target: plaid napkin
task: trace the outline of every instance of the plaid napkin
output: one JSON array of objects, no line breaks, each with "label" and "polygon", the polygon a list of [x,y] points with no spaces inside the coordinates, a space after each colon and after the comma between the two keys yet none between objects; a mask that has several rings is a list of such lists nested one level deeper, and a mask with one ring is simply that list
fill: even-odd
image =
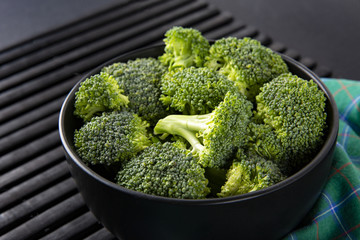
[{"label": "plaid napkin", "polygon": [[333,164],[326,184],[319,198],[314,206],[302,222],[298,228],[288,235],[285,240],[295,239],[306,240],[318,239],[322,240],[341,239],[360,239],[360,81],[354,81],[342,79],[334,79],[324,78],[323,81],[330,90],[334,97],[338,107],[340,116],[339,131],[334,156]]}]

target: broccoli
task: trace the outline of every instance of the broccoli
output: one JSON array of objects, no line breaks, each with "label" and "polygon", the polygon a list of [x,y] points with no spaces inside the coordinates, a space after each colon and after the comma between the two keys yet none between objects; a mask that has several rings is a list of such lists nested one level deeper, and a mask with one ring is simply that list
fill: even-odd
[{"label": "broccoli", "polygon": [[81,82],[80,86],[78,90],[75,94],[75,106],[74,115],[81,117],[85,121],[89,121],[92,117],[97,115],[101,115],[102,112],[120,110],[126,107],[129,102],[128,97],[121,94],[124,92],[119,86],[117,82],[113,77],[106,73],[101,73],[92,76]]},{"label": "broccoli", "polygon": [[287,74],[283,74],[264,85],[256,99],[257,109],[254,115],[255,120],[262,123],[253,129],[254,139],[252,142],[261,147],[255,147],[260,155],[268,157],[274,161],[287,172],[291,173],[298,170],[308,162],[319,147],[321,147],[326,126],[325,95],[312,80],[308,81],[290,73]]},{"label": "broccoli", "polygon": [[217,105],[224,99],[224,95],[231,89],[235,88],[233,83],[224,76],[213,70],[206,68],[200,68],[190,67],[174,72],[170,72],[164,75],[161,82],[161,86],[162,94],[161,99],[164,105],[169,106],[182,113],[191,115],[200,114],[204,114],[212,112]]},{"label": "broccoli", "polygon": [[150,194],[166,197],[189,199],[200,199],[205,198],[210,191],[207,185],[208,181],[204,175],[205,170],[202,168],[188,151],[177,144],[168,142],[162,143],[158,142],[145,149],[142,153],[125,164],[118,174],[117,179],[118,184],[126,188]]},{"label": "broccoli", "polygon": [[260,42],[254,39],[248,38],[239,39],[234,37],[227,37],[218,40],[210,47],[209,54],[206,58],[205,68],[206,67],[217,70],[232,80],[242,93],[246,95],[250,101],[254,101],[256,96],[259,92],[259,88],[265,83],[278,76],[283,73],[288,73],[288,67],[281,57],[281,56],[274,52],[269,48],[262,46]]},{"label": "broccoli", "polygon": [[270,159],[277,161],[284,161],[285,155],[286,152],[281,143],[281,139],[277,137],[276,133],[272,127],[266,124],[261,123],[251,122],[248,126],[249,131],[248,140],[248,149],[257,153],[265,158]]},{"label": "broccoli", "polygon": [[131,111],[137,114],[152,125],[156,123],[161,118],[167,115],[166,111],[166,107],[161,104],[160,97],[161,93],[160,86],[161,77],[165,73],[166,69],[158,60],[150,57],[151,58],[139,58],[134,60],[130,60],[125,63],[120,62],[104,67],[101,71],[109,74],[115,77],[120,87],[124,90],[124,94],[128,96],[129,102],[128,107],[128,111]]},{"label": "broccoli", "polygon": [[184,68],[192,66],[198,67],[202,67],[205,61],[205,58],[208,54],[210,44],[206,38],[197,30],[192,28],[185,28],[178,26],[176,26],[166,31],[164,41],[165,45],[164,54],[159,57],[160,62],[166,66],[168,66],[169,70],[174,70],[180,68]]},{"label": "broccoli", "polygon": [[236,157],[226,175],[226,180],[225,184],[221,188],[221,192],[217,194],[220,197],[224,197],[247,193],[259,190],[265,188],[282,181],[285,177],[281,172],[277,165],[273,162],[266,159],[252,152],[244,152],[241,148],[238,152]]},{"label": "broccoli", "polygon": [[225,95],[224,99],[211,113],[199,115],[170,115],[159,121],[154,128],[154,134],[165,134],[166,137],[169,134],[178,135],[184,138],[191,144],[194,155],[199,158],[199,163],[205,167],[224,167],[236,149],[236,148],[246,144],[247,135],[246,130],[252,114],[252,104],[244,96],[239,93],[230,91]]},{"label": "broccoli", "polygon": [[281,181],[305,166],[322,146],[326,129],[326,98],[315,82],[303,79],[291,73],[281,56],[254,39],[229,37],[219,39],[212,44],[197,30],[191,28],[173,27],[166,32],[164,40],[165,46],[163,54],[157,58],[149,57],[141,57],[123,62],[117,62],[102,68],[100,73],[87,78],[81,85],[75,96],[74,115],[83,119],[82,126],[74,131],[74,144],[76,152],[83,161],[100,174],[124,187],[149,194],[167,197],[189,199],[198,199],[233,196],[263,189]]},{"label": "broccoli", "polygon": [[135,114],[125,111],[107,113],[106,112],[99,116],[93,117],[90,121],[85,123],[81,128],[75,131],[74,138],[74,143],[77,153],[85,163],[110,165],[120,162],[124,162],[136,156],[137,153],[151,145],[150,136],[147,131],[149,124],[145,121]]}]

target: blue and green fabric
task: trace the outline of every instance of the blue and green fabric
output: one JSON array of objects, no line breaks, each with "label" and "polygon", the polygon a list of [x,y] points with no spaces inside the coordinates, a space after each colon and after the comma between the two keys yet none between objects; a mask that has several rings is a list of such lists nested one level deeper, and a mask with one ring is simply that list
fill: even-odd
[{"label": "blue and green fabric", "polygon": [[337,79],[323,78],[322,80],[332,93],[337,104],[340,119],[338,136],[331,170],[329,174],[327,182],[316,203],[297,229],[290,233],[284,240],[291,240],[295,239],[302,240],[313,240],[360,239],[360,81],[355,81],[343,79]]}]

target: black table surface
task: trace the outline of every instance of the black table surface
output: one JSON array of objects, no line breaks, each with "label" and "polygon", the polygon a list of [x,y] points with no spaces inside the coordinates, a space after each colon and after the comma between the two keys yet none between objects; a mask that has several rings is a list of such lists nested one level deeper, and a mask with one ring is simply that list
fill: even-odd
[{"label": "black table surface", "polygon": [[[360,0],[307,0],[299,1],[277,0],[243,0],[239,1],[229,0],[205,0],[221,9],[229,12],[237,19],[241,20],[267,34],[272,38],[331,69],[334,77],[340,77],[354,79],[360,79],[360,43]],[[1,0],[0,5],[0,51],[44,32],[54,29],[99,10],[108,8],[119,1],[113,0],[105,0],[101,1],[91,0],[81,0],[77,1],[67,0]]]}]

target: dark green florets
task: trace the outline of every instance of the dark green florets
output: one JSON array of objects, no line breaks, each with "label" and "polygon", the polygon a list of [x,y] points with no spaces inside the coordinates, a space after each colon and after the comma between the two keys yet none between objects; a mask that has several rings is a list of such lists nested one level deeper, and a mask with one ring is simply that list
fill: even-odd
[{"label": "dark green florets", "polygon": [[[323,92],[319,89],[316,83],[311,80],[307,81],[295,75],[289,74],[283,74],[263,86],[260,93],[256,98],[257,110],[254,118],[260,119],[267,125],[272,128],[276,136],[277,143],[274,144],[280,143],[280,147],[284,153],[282,158],[274,158],[280,163],[286,161],[285,165],[290,166],[296,170],[312,158],[309,158],[320,146],[323,142],[324,129],[326,128],[326,118],[325,103],[326,99]],[[266,152],[265,149],[259,152]]]},{"label": "dark green florets", "polygon": [[129,98],[128,110],[137,114],[151,124],[155,124],[158,120],[166,115],[166,107],[161,104],[160,97],[161,93],[160,86],[161,77],[165,73],[166,69],[157,59],[151,58],[140,58],[135,60],[130,60],[125,63],[115,63],[102,69],[102,71],[114,76],[121,88],[124,89],[124,94]]},{"label": "dark green florets", "polygon": [[134,158],[123,166],[123,169],[119,171],[117,179],[118,184],[126,188],[150,194],[166,197],[189,199],[200,199],[205,198],[210,191],[207,185],[208,181],[204,175],[205,171],[185,149],[180,148],[175,144],[168,142],[163,144],[158,142],[145,149],[140,155]]},{"label": "dark green florets", "polygon": [[221,188],[221,192],[217,194],[220,197],[224,197],[236,195],[243,194],[255,191],[268,187],[277,183],[285,179],[285,176],[281,172],[277,165],[273,162],[266,159],[254,153],[245,153],[242,151],[238,151],[237,158],[232,164],[226,175],[226,180],[225,184]]},{"label": "dark green florets", "polygon": [[164,105],[168,106],[184,114],[194,115],[195,114],[204,114],[212,112],[219,103],[223,100],[226,93],[232,89],[234,89],[234,84],[224,76],[213,70],[206,68],[200,68],[190,67],[174,72],[170,72],[164,75],[161,82],[162,95],[161,99]]},{"label": "dark green florets", "polygon": [[120,88],[116,80],[110,75],[106,73],[102,73],[91,76],[81,83],[79,90],[75,94],[75,106],[74,114],[80,117],[85,121],[89,121],[93,116],[99,115],[103,112],[120,110],[126,107],[129,102],[128,98],[121,94],[124,92],[122,88]]},{"label": "dark green florets", "polygon": [[248,38],[239,39],[234,37],[228,37],[217,40],[211,47],[205,65],[206,67],[217,70],[221,73],[225,75],[234,82],[241,92],[247,96],[249,100],[253,101],[255,97],[259,92],[259,88],[265,83],[278,76],[283,73],[288,73],[288,69],[286,64],[279,55],[274,52],[269,48],[262,46],[260,42],[254,39]]},{"label": "dark green florets", "polygon": [[209,50],[210,46],[208,41],[198,30],[190,28],[185,28],[177,26],[168,30],[165,34],[164,42],[165,44],[165,53],[161,56],[159,58],[160,61],[171,70],[179,69],[188,67],[193,66],[198,67],[202,67]]},{"label": "dark green florets", "polygon": [[199,159],[199,163],[205,167],[224,167],[227,163],[236,149],[246,144],[247,137],[246,130],[252,114],[252,105],[245,97],[238,93],[228,92],[222,102],[217,106],[213,112],[201,115],[170,115],[159,121],[154,129],[154,134],[169,134],[178,135],[186,139],[192,145],[192,151]]},{"label": "dark green florets", "polygon": [[124,111],[120,112],[104,113],[100,116],[95,117],[83,125],[80,129],[75,131],[74,138],[74,143],[77,152],[81,158],[85,163],[110,165],[115,163],[127,161],[133,157],[142,150],[151,145],[147,131],[148,123],[135,114]]}]

